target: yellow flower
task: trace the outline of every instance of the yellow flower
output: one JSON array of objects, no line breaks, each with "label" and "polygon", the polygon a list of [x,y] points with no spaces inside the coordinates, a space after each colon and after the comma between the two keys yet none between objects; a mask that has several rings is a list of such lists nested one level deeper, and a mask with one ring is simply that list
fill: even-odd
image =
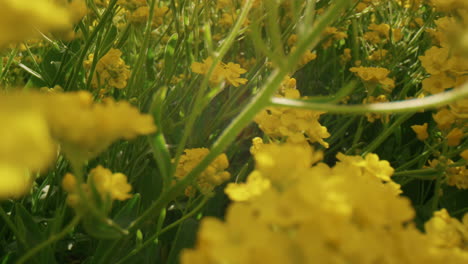
[{"label": "yellow flower", "polygon": [[[229,167],[229,162],[225,154],[221,154],[199,175],[196,181],[199,188],[202,193],[206,195],[213,191],[214,188],[219,185],[226,181],[230,178],[230,173],[224,170]],[[204,157],[209,154],[209,150],[206,148],[194,148],[192,149],[185,149],[184,154],[180,158],[176,169],[175,176],[178,180],[182,179],[199,164]],[[186,196],[193,196],[193,187],[190,186],[186,191]]]},{"label": "yellow flower", "polygon": [[[254,120],[262,131],[269,136],[275,138],[287,138],[287,142],[298,144],[305,144],[317,142],[327,148],[329,144],[322,139],[327,138],[331,135],[327,132],[327,128],[321,125],[318,120],[324,112],[320,112],[300,109],[295,109],[284,107],[269,107],[257,114]],[[287,77],[283,81],[277,95],[279,97],[284,97],[294,99],[300,98],[300,93],[296,88],[296,79]]]},{"label": "yellow flower", "polygon": [[462,137],[463,139],[464,134],[462,130],[458,128],[453,128],[447,135],[447,142],[448,146],[457,146],[460,144]]},{"label": "yellow flower", "polygon": [[26,194],[30,191],[34,178],[28,171],[27,168],[19,166],[13,166],[7,163],[0,162],[0,201],[5,199],[18,198]]},{"label": "yellow flower", "polygon": [[28,0],[2,0],[2,7],[0,13],[0,47],[10,43],[25,40],[39,35],[38,31],[45,33],[50,31],[65,30],[71,27],[72,20],[71,15],[67,9],[49,0],[36,0],[32,1]]},{"label": "yellow flower", "polygon": [[99,165],[90,171],[89,176],[88,182],[93,182],[93,184],[96,188],[99,193],[104,196],[109,196],[111,200],[118,200],[122,201],[130,198],[133,196],[129,193],[133,187],[127,182],[127,176],[121,173],[113,173],[109,170]]},{"label": "yellow flower", "polygon": [[35,179],[30,172],[38,172],[45,169],[51,164],[55,157],[57,152],[56,147],[50,135],[46,119],[41,113],[40,108],[36,105],[37,97],[32,94],[15,94],[0,95],[0,122],[4,128],[0,130],[0,137],[2,141],[0,144],[0,200],[10,198],[17,198],[27,193]]},{"label": "yellow flower", "polygon": [[53,94],[46,94],[42,106],[47,121],[49,125],[52,136],[60,143],[65,154],[75,162],[87,160],[94,157],[103,151],[115,141],[119,139],[124,139],[129,140],[141,135],[151,134],[157,130],[150,115],[140,113],[139,110],[125,101],[117,102],[110,98],[105,99],[102,103],[93,103],[92,96],[89,92],[81,91],[80,92]]},{"label": "yellow flower", "polygon": [[343,65],[344,64],[348,62],[352,59],[351,50],[352,49],[346,48],[345,48],[342,55],[340,55],[340,61]]},{"label": "yellow flower", "polygon": [[[137,9],[131,12],[129,17],[129,21],[135,23],[146,23],[148,19],[149,15],[149,7],[150,6],[147,5],[139,7]],[[152,24],[152,26],[156,27],[162,25],[165,17],[169,11],[169,8],[166,6],[159,7],[155,6],[154,9]]]},{"label": "yellow flower", "polygon": [[388,92],[392,92],[391,91],[395,86],[394,80],[388,77],[387,77],[390,72],[389,70],[384,68],[378,67],[364,67],[360,66],[362,67],[354,67],[350,68],[350,71],[356,73],[358,77],[362,79],[365,82],[371,84],[381,84],[383,89]]},{"label": "yellow flower", "polygon": [[266,190],[270,188],[271,182],[266,178],[258,171],[253,171],[247,178],[246,183],[229,183],[224,191],[229,198],[233,201],[247,201],[260,195]]},{"label": "yellow flower", "polygon": [[[125,64],[125,63],[121,57],[122,53],[121,51],[117,49],[112,48],[97,62],[95,70],[97,70],[93,76],[92,84],[94,88],[98,88],[103,86],[107,86],[119,89],[122,89],[126,87],[130,74],[129,66]],[[84,66],[89,69],[91,66],[94,59],[94,54],[90,54],[88,58],[89,59],[84,62]]]},{"label": "yellow flower", "polygon": [[[98,192],[97,193],[107,206],[111,204],[113,200],[118,200],[122,201],[130,198],[133,196],[129,193],[133,187],[127,182],[127,176],[121,173],[113,173],[108,169],[98,165],[97,167],[91,170],[88,176],[87,183],[83,183],[81,187],[82,187],[84,193],[90,201],[95,201],[96,197],[93,197],[93,192],[90,191],[94,189]],[[62,180],[62,186],[65,191],[68,192],[67,202],[72,208],[79,209],[83,205],[80,201],[80,197],[76,178],[72,173],[67,173]]]},{"label": "yellow flower", "polygon": [[418,140],[422,141],[426,140],[429,136],[428,131],[427,133],[428,123],[424,123],[423,125],[415,125],[411,126],[412,130],[416,133]]},{"label": "yellow flower", "polygon": [[449,88],[451,88],[455,85],[455,81],[445,73],[441,73],[436,75],[432,75],[428,78],[424,79],[422,82],[422,89],[432,94],[435,94],[440,93],[444,91]]},{"label": "yellow flower", "polygon": [[467,227],[462,228],[466,230],[459,229],[464,226],[460,223],[456,218],[451,218],[446,209],[444,207],[442,210],[436,211],[431,219],[424,224],[425,231],[427,232],[429,238],[433,244],[437,247],[448,248],[452,248],[461,247],[464,239],[463,235],[463,230],[466,235],[468,231]]},{"label": "yellow flower", "polygon": [[372,54],[368,56],[368,60],[373,61],[378,61],[382,60],[387,56],[388,52],[388,50],[382,49],[377,49],[379,50],[375,50]]},{"label": "yellow flower", "polygon": [[322,44],[323,48],[327,49],[328,48],[333,44],[333,41],[336,41],[344,39],[348,37],[348,35],[344,32],[339,31],[336,27],[326,27],[322,34],[324,38],[326,41]]},{"label": "yellow flower", "polygon": [[232,84],[233,86],[237,87],[241,84],[245,84],[248,80],[244,78],[240,78],[240,75],[246,73],[246,69],[241,68],[239,64],[235,64],[231,62],[230,62],[224,66],[224,72],[223,70],[224,77],[228,83]]},{"label": "yellow flower", "polygon": [[427,73],[436,75],[451,69],[453,64],[453,60],[451,60],[449,56],[450,52],[448,48],[439,48],[434,46],[425,52],[424,56],[419,56],[419,60]]},{"label": "yellow flower", "polygon": [[365,33],[363,37],[366,40],[374,44],[378,44],[389,39],[390,26],[387,24],[372,24],[367,28],[371,31]]},{"label": "yellow flower", "polygon": [[[240,75],[245,73],[246,71],[245,69],[241,68],[239,64],[231,63],[225,64],[221,62],[216,65],[210,77],[210,83],[217,84],[225,80],[230,84],[237,87],[241,84],[245,84],[248,80],[240,77]],[[202,62],[204,63],[194,62],[192,63],[191,68],[194,73],[202,74],[206,74],[210,68],[213,62],[212,58],[210,56]]]},{"label": "yellow flower", "polygon": [[460,156],[466,161],[468,161],[468,149],[463,151],[460,153]]},{"label": "yellow flower", "polygon": [[442,130],[446,130],[450,128],[453,123],[454,123],[456,119],[455,115],[452,114],[452,112],[445,108],[444,108],[440,110],[435,114],[434,113],[433,118],[437,124],[437,127]]}]

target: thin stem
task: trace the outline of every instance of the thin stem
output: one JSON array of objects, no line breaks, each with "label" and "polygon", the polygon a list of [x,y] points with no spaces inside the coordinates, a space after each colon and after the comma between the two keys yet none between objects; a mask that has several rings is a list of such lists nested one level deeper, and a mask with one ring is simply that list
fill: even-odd
[{"label": "thin stem", "polygon": [[376,138],[363,150],[362,155],[363,156],[367,155],[368,153],[372,152],[380,146],[394,131],[396,129],[404,122],[408,119],[414,114],[410,113],[407,113],[405,114],[400,116],[393,122],[391,126],[386,129]]},{"label": "thin stem", "polygon": [[141,48],[141,52],[140,52],[135,65],[130,76],[127,87],[132,88],[134,91],[134,85],[137,79],[137,74],[140,73],[140,69],[142,66],[144,61],[147,56],[149,43],[150,42],[152,25],[153,21],[154,11],[156,0],[151,0],[149,3],[149,13],[144,35],[143,43]]},{"label": "thin stem", "polygon": [[27,248],[28,246],[23,236],[21,236],[16,227],[10,219],[9,217],[1,206],[0,207],[0,215],[7,225],[11,230],[15,236],[24,247]]},{"label": "thin stem", "polygon": [[52,235],[46,240],[36,246],[32,249],[30,250],[17,261],[16,264],[20,264],[25,263],[28,259],[32,257],[36,254],[41,250],[55,242],[59,240],[68,234],[79,222],[81,218],[78,214],[72,220],[62,231],[56,234]]},{"label": "thin stem", "polygon": [[271,98],[271,105],[274,106],[289,107],[319,111],[325,111],[329,113],[352,114],[377,113],[387,114],[398,113],[412,113],[420,111],[424,109],[435,108],[443,106],[463,98],[468,97],[468,82],[463,85],[448,92],[433,95],[423,98],[392,102],[370,104],[348,105],[340,105],[323,103],[319,103],[302,100],[282,98]]},{"label": "thin stem", "polygon": [[142,244],[138,247],[133,250],[127,255],[118,262],[116,263],[118,264],[123,263],[131,257],[138,253],[138,252],[142,250],[153,243],[155,239],[156,239],[162,234],[182,223],[182,222],[191,217],[199,211],[206,203],[209,199],[209,197],[208,196],[204,196],[202,201],[191,211],[176,221],[172,223],[164,228],[162,230],[158,231],[149,238]]}]

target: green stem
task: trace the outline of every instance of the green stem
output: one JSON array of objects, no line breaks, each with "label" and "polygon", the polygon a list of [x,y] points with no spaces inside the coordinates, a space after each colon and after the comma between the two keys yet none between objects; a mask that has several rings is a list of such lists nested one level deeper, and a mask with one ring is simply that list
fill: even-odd
[{"label": "green stem", "polygon": [[437,175],[436,181],[434,189],[434,196],[432,202],[432,212],[435,212],[438,208],[440,197],[441,187],[443,174],[438,174],[440,175]]},{"label": "green stem", "polygon": [[149,44],[151,36],[151,32],[154,13],[154,11],[156,0],[151,0],[149,3],[149,13],[144,35],[144,38],[142,46],[140,49],[141,52],[140,52],[135,65],[130,76],[127,87],[131,88],[133,89],[139,73],[144,61],[147,56]]},{"label": "green stem", "polygon": [[65,236],[79,223],[80,219],[81,219],[79,215],[76,215],[72,220],[62,231],[56,234],[52,235],[46,240],[36,246],[32,249],[30,250],[17,261],[16,264],[20,264],[25,263],[28,259],[32,257],[36,254],[41,250],[53,243],[59,240]]},{"label": "green stem", "polygon": [[199,211],[206,203],[209,199],[208,196],[204,196],[202,201],[191,211],[176,221],[167,226],[161,230],[159,232],[159,230],[142,244],[138,247],[133,250],[127,255],[118,262],[116,263],[118,264],[123,263],[130,258],[145,248],[153,243],[155,239],[156,239],[162,234],[182,223],[182,222],[191,217]]},{"label": "green stem", "polygon": [[366,147],[363,151],[362,156],[364,156],[378,148],[399,126],[413,115],[412,113],[408,113],[402,115],[398,117],[392,125],[386,129]]},{"label": "green stem", "polygon": [[436,176],[433,174],[438,173],[438,170],[431,168],[426,168],[424,169],[419,169],[406,171],[396,172],[392,175],[395,176],[401,176],[412,177],[416,175],[420,175],[418,176],[424,175],[425,178],[428,178],[425,176]]},{"label": "green stem", "polygon": [[463,85],[448,92],[441,93],[423,98],[392,102],[370,104],[348,105],[341,105],[322,103],[311,102],[303,100],[282,98],[271,98],[271,105],[274,106],[289,107],[319,111],[325,111],[329,113],[352,114],[377,113],[387,114],[402,113],[412,113],[420,111],[424,109],[441,107],[460,99],[468,97],[468,82]]},{"label": "green stem", "polygon": [[20,243],[26,248],[28,247],[28,245],[25,240],[23,236],[19,233],[16,227],[10,219],[9,217],[1,206],[0,207],[0,215],[7,225],[11,230]]}]

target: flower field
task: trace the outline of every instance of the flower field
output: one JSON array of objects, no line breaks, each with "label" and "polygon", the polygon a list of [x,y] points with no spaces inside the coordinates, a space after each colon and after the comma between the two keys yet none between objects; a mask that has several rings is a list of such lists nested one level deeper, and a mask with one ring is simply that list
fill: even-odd
[{"label": "flower field", "polygon": [[0,123],[0,263],[83,263],[256,264],[260,263],[323,264],[464,264],[468,261],[468,1],[464,0],[53,0],[1,0],[0,5]]}]

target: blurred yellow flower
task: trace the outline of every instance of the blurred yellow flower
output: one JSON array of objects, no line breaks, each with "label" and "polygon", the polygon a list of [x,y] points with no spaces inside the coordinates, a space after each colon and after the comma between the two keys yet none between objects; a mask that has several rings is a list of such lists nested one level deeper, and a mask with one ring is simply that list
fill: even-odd
[{"label": "blurred yellow flower", "polygon": [[427,133],[428,123],[424,123],[423,125],[415,125],[411,126],[412,130],[416,133],[418,140],[422,141],[426,140],[429,136],[428,131]]},{"label": "blurred yellow flower", "polygon": [[127,182],[127,176],[121,173],[113,173],[108,169],[100,165],[99,165],[90,171],[89,175],[88,184],[92,182],[95,187],[100,194],[105,197],[109,196],[111,200],[118,200],[122,201],[130,198],[133,196],[129,193],[133,187]]},{"label": "blurred yellow flower", "polygon": [[[230,179],[230,172],[225,171],[229,166],[229,162],[225,154],[221,154],[200,174],[196,180],[196,184],[201,193],[206,195],[212,192],[215,187]],[[182,179],[199,164],[204,157],[209,154],[209,149],[205,148],[193,148],[191,149],[185,149],[183,154],[180,158],[176,168],[175,177],[180,180]],[[194,191],[193,186],[190,186],[185,190],[188,197],[194,195]]]},{"label": "blurred yellow flower", "polygon": [[[245,69],[241,68],[239,64],[231,63],[225,64],[221,62],[216,65],[210,77],[210,83],[217,84],[223,81],[226,81],[233,86],[237,87],[241,84],[245,84],[248,80],[244,78],[240,78],[240,75],[245,73],[246,71]],[[200,74],[207,74],[213,62],[212,58],[210,56],[202,62],[204,63],[194,62],[192,63],[191,68],[192,72]]]},{"label": "blurred yellow flower", "polygon": [[447,142],[448,146],[458,146],[460,143],[464,135],[463,131],[459,128],[453,128],[447,135]]},{"label": "blurred yellow flower", "polygon": [[[121,58],[122,52],[118,49],[111,48],[102,58],[100,58],[96,65],[94,76],[93,74],[92,84],[94,88],[109,87],[113,88],[122,89],[127,86],[127,80],[129,79],[131,71],[129,70],[129,66],[125,64],[125,61]],[[90,69],[94,59],[94,54],[90,54],[87,60],[84,61],[85,68]]]},{"label": "blurred yellow flower", "polygon": [[53,1],[47,0],[1,0],[0,21],[0,46],[3,46],[12,42],[22,41],[37,36],[39,32],[46,33],[50,31],[65,30],[71,27],[72,17],[69,10]]},{"label": "blurred yellow flower", "polygon": [[103,151],[118,139],[124,139],[129,140],[141,135],[151,134],[156,131],[152,116],[145,114],[141,114],[137,108],[124,101],[116,102],[112,98],[107,98],[100,103],[93,103],[92,96],[89,92],[81,91],[69,93],[51,94],[45,95],[43,109],[53,137],[61,144],[62,149],[70,159],[83,161],[92,158]]},{"label": "blurred yellow flower", "polygon": [[379,67],[364,67],[360,66],[362,67],[354,67],[350,68],[350,71],[356,73],[358,77],[362,79],[365,82],[371,84],[380,84],[385,91],[390,92],[391,92],[394,87],[395,87],[395,83],[393,79],[392,79],[387,76],[391,73],[388,69]]},{"label": "blurred yellow flower", "polygon": [[28,94],[16,94],[0,95],[0,122],[3,127],[0,131],[0,199],[15,198],[22,196],[28,192],[35,178],[31,173],[38,172],[47,168],[55,158],[57,151],[56,147],[51,137],[47,123],[39,108],[34,105],[35,97]]}]

